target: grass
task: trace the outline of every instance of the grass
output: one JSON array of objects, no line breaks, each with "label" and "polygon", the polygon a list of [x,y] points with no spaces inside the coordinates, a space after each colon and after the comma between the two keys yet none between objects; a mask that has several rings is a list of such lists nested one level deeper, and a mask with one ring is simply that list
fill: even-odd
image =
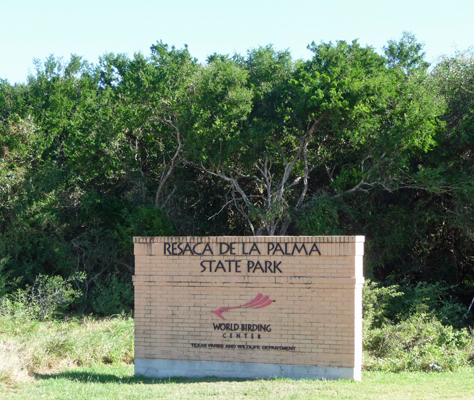
[{"label": "grass", "polygon": [[122,317],[102,319],[86,318],[55,321],[46,321],[30,320],[23,318],[10,318],[5,316],[0,318],[0,384],[10,384],[14,382],[28,379],[32,373],[47,370],[57,370],[73,366],[89,366],[97,364],[105,364],[118,365],[133,362],[133,333],[134,323],[132,318]]},{"label": "grass", "polygon": [[89,317],[78,319],[42,321],[5,315],[0,318],[0,399],[108,399],[112,398],[129,399],[206,399],[210,398],[223,399],[357,399],[474,399],[474,368],[460,367],[451,372],[403,372],[396,374],[388,372],[364,371],[362,382],[347,381],[325,381],[278,379],[260,380],[207,378],[198,380],[179,378],[163,380],[133,377],[133,319],[122,315],[114,318],[98,319]]},{"label": "grass", "polygon": [[180,378],[162,380],[133,377],[133,366],[103,366],[76,368],[54,373],[36,374],[35,380],[27,382],[18,382],[11,386],[0,388],[0,396],[4,399],[109,399],[113,398],[124,399],[242,399],[386,399],[394,400],[401,399],[467,399],[474,398],[474,369],[440,373],[408,372],[396,374],[385,372],[364,372],[362,382],[348,381],[325,381],[278,379],[264,380],[226,379],[209,378],[196,380]]}]

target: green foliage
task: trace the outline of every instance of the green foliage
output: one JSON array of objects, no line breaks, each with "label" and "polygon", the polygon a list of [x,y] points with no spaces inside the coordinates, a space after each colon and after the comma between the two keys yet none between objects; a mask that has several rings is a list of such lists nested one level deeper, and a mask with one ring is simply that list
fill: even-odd
[{"label": "green foliage", "polygon": [[6,270],[6,266],[8,259],[7,257],[3,258],[0,258],[0,298],[1,298],[8,293],[11,292],[11,286],[15,286],[17,282],[11,280],[9,275],[10,275]]},{"label": "green foliage", "polygon": [[91,308],[94,314],[100,315],[111,316],[109,315],[131,314],[133,310],[134,296],[134,289],[130,278],[120,278],[115,275],[113,275],[108,278],[104,278],[96,281],[94,287],[89,295],[92,303]]},{"label": "green foliage", "polygon": [[338,206],[341,205],[326,195],[322,195],[310,201],[297,212],[296,219],[299,231],[303,235],[340,235],[344,234],[344,229],[339,219]]},{"label": "green foliage", "polygon": [[170,222],[162,210],[154,207],[139,206],[132,211],[125,209],[123,212],[123,222],[119,224],[116,229],[115,236],[122,251],[132,255],[133,252],[133,245],[132,238],[135,236],[169,236],[173,234],[173,229]]},{"label": "green foliage", "polygon": [[466,315],[467,307],[460,303],[455,294],[454,288],[443,282],[430,283],[420,282],[415,285],[396,285],[384,286],[367,278],[364,288],[363,297],[364,329],[368,330],[381,327],[386,324],[395,324],[405,320],[416,314],[430,315],[445,325],[460,329],[472,324],[472,317]]},{"label": "green foliage", "polygon": [[366,336],[370,330],[381,327],[389,322],[389,312],[388,307],[390,302],[396,298],[403,295],[403,293],[398,291],[399,287],[395,285],[384,287],[377,283],[367,279],[363,289],[363,320],[364,336]]},{"label": "green foliage", "polygon": [[430,284],[423,282],[413,286],[392,285],[385,287],[368,279],[363,292],[363,328],[364,368],[394,372],[409,371],[432,371],[453,370],[471,365],[474,348],[474,337],[467,329],[462,327],[466,324],[464,317],[466,309],[448,294],[450,288],[445,284],[440,283]]},{"label": "green foliage", "polygon": [[[293,60],[290,53],[268,46],[252,49],[244,55],[213,55],[201,66],[186,47],[178,49],[158,41],[147,55],[105,54],[95,66],[74,55],[67,61],[51,56],[43,62],[35,61],[36,70],[24,85],[12,85],[0,79],[0,296],[33,284],[38,275],[69,277],[83,271],[88,277],[81,285],[84,296],[73,304],[84,312],[92,311],[91,294],[96,283],[106,292],[107,282],[97,277],[128,276],[133,273],[132,240],[133,235],[364,234],[366,238],[366,276],[382,282],[407,283],[397,289],[405,294],[388,301],[386,311],[373,317],[377,327],[384,318],[400,322],[413,312],[426,312],[458,328],[472,322],[460,316],[465,306],[455,299],[471,301],[474,278],[474,172],[472,164],[474,67],[472,50],[445,57],[428,70],[422,44],[409,32],[397,40],[389,40],[383,54],[357,42],[311,43],[309,60]],[[428,286],[444,280],[453,289]],[[114,300],[116,311],[129,301]],[[424,288],[410,289],[419,282],[428,282]]]},{"label": "green foliage", "polygon": [[442,324],[452,326],[459,329],[472,323],[472,318],[467,319],[466,316],[467,307],[461,304],[453,295],[453,288],[442,282],[430,283],[424,282],[420,282],[415,285],[401,285],[398,288],[403,295],[398,297],[390,302],[390,313],[394,321],[399,321],[407,319],[410,315],[421,314],[434,315]]},{"label": "green foliage", "polygon": [[226,59],[222,60],[216,58],[201,71],[197,83],[195,102],[191,110],[193,121],[193,125],[187,135],[190,161],[198,163],[204,163],[215,170],[226,169],[233,166],[241,157],[245,157],[249,142],[245,143],[248,139],[242,129],[243,124],[251,110],[252,106],[251,100],[252,92],[246,86],[248,77],[248,73],[234,61]]},{"label": "green foliage", "polygon": [[0,316],[13,316],[20,319],[37,319],[42,320],[54,318],[60,315],[64,315],[67,309],[76,299],[82,295],[81,291],[73,288],[73,282],[78,283],[84,280],[85,276],[82,273],[64,280],[61,276],[47,276],[39,274],[32,286],[27,285],[25,289],[18,289],[15,293],[1,297]]},{"label": "green foliage", "polygon": [[1,336],[0,343],[0,383],[15,383],[29,378],[29,375],[50,369],[59,369],[67,366],[118,365],[129,364],[133,362],[133,319],[123,316],[106,319],[98,319],[87,317],[79,319],[49,320],[43,321],[27,318],[23,315],[17,313],[0,315]]},{"label": "green foliage", "polygon": [[472,365],[471,355],[474,350],[474,339],[467,329],[457,330],[450,326],[445,326],[434,317],[424,314],[416,314],[395,325],[388,324],[381,327],[367,331],[364,337],[364,349],[367,353],[363,366],[368,369],[394,372],[409,371],[450,371]]},{"label": "green foliage", "polygon": [[384,51],[390,66],[403,69],[407,73],[418,68],[425,69],[430,65],[424,59],[425,53],[422,52],[424,45],[418,42],[413,34],[409,32],[403,32],[401,39],[397,42],[393,40],[388,40],[388,45],[384,47]]},{"label": "green foliage", "polygon": [[30,306],[34,309],[34,313],[37,314],[40,320],[49,318],[56,314],[64,314],[68,306],[77,298],[81,296],[81,291],[73,288],[72,282],[78,283],[82,281],[86,278],[84,274],[72,275],[66,281],[60,276],[49,276],[39,275],[32,286],[27,286],[26,291],[28,294],[28,301]]},{"label": "green foliage", "polygon": [[349,43],[340,41],[333,43],[310,44],[309,48],[314,56],[306,62],[293,62],[286,52],[277,52],[270,46],[250,52],[246,60],[213,56],[211,63],[203,69],[196,105],[193,110],[195,120],[192,132],[192,161],[202,166],[204,170],[227,183],[233,201],[229,200],[246,219],[254,234],[285,234],[294,213],[302,207],[307,195],[317,193],[317,189],[327,187],[326,178],[320,179],[315,170],[327,169],[331,182],[330,187],[333,196],[358,190],[367,192],[375,187],[391,188],[397,186],[401,171],[406,169],[412,153],[432,149],[437,126],[435,118],[441,113],[440,103],[424,88],[427,84],[427,75],[423,71],[409,78],[395,68],[387,68],[386,60],[369,47],[362,47],[356,41]]}]

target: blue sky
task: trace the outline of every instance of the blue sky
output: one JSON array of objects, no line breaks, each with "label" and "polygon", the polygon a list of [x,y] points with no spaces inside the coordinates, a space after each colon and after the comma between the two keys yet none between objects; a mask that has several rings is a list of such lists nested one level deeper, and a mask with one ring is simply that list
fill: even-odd
[{"label": "blue sky", "polygon": [[96,64],[99,56],[107,52],[125,53],[132,57],[135,52],[149,53],[149,47],[160,40],[180,48],[187,44],[192,55],[204,62],[207,56],[215,52],[229,54],[236,52],[245,54],[248,49],[272,43],[277,49],[289,49],[295,58],[307,58],[310,54],[305,47],[312,42],[359,39],[360,43],[371,45],[380,51],[388,39],[398,39],[404,31],[410,31],[424,44],[428,61],[434,61],[441,55],[454,53],[455,49],[464,50],[474,44],[474,0],[325,0],[295,0],[291,1],[273,0],[247,0],[233,1],[203,0],[199,1],[181,0],[165,1],[156,0],[0,0],[0,78],[15,82],[25,82],[28,73],[34,72],[33,58],[44,60],[50,54],[67,59],[73,52]]}]

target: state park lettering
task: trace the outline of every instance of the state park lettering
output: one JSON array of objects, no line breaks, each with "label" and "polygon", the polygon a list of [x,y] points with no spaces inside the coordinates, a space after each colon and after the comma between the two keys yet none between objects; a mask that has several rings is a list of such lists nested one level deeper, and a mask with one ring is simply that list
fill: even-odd
[{"label": "state park lettering", "polygon": [[[207,243],[201,242],[194,243],[172,242],[165,242],[163,250],[165,256],[196,256],[207,258],[200,262],[201,273],[265,273],[282,273],[281,266],[283,261],[275,260],[261,260],[249,259],[244,256],[303,256],[322,255],[316,243],[286,243],[274,242],[260,243],[252,242],[248,243],[228,242]],[[224,258],[226,259],[212,259],[212,256],[242,256],[246,259]]]},{"label": "state park lettering", "polygon": [[275,243],[271,242],[265,243],[245,243],[229,242],[231,243],[222,242],[214,243],[212,247],[210,243],[206,243],[200,242],[194,243],[172,242],[174,243],[164,242],[164,255],[171,256],[193,256],[216,255],[257,255],[284,256],[305,255],[310,256],[314,253],[322,255],[316,243]]}]

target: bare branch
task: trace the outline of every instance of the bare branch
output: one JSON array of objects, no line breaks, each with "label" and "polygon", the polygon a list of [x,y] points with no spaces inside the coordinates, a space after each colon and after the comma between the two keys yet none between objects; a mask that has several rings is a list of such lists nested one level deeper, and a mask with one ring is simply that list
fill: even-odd
[{"label": "bare branch", "polygon": [[[248,208],[253,206],[249,199],[251,197],[246,194],[237,181],[233,176],[229,176],[221,172],[215,172],[206,168],[202,163],[201,168],[208,173],[214,176],[219,177],[232,184],[232,195],[234,204],[237,209],[247,220],[252,231],[253,235],[255,235],[255,230],[253,225],[251,221],[250,215],[241,208],[238,203],[238,200],[243,201]],[[237,199],[235,196],[235,192],[239,193],[242,199]]]},{"label": "bare branch", "polygon": [[249,225],[251,229],[253,235],[256,236],[255,229],[248,213],[244,212],[241,208],[237,202],[237,200],[235,197],[235,190],[233,190],[232,193],[234,204],[238,211],[246,218]]},{"label": "bare branch", "polygon": [[[171,120],[165,120],[169,125],[175,129],[176,133],[176,137],[178,144],[178,146],[170,162],[170,165],[165,175],[161,180],[155,196],[155,207],[160,207],[160,201],[161,194],[166,183],[169,178],[174,170],[176,164],[182,148],[181,134],[179,128],[173,124]],[[168,198],[161,206],[164,207],[169,200]],[[173,192],[174,194],[174,189]]]},{"label": "bare branch", "polygon": [[334,182],[334,177],[333,179],[334,173],[334,171],[337,166],[337,164],[335,164],[331,170],[326,163],[325,165],[324,163],[326,171],[331,182]]},{"label": "bare branch", "polygon": [[308,162],[308,152],[307,148],[308,146],[308,142],[306,142],[303,151],[304,168],[303,183],[304,184],[302,193],[301,194],[295,207],[296,209],[300,208],[303,202],[307,192],[308,188],[309,171]]},{"label": "bare branch", "polygon": [[172,197],[175,192],[177,188],[176,184],[161,205],[162,208],[166,207],[166,206]]},{"label": "bare branch", "polygon": [[[308,131],[301,137],[298,149],[291,163],[289,164],[285,162],[286,165],[283,176],[278,188],[278,200],[281,201],[283,197],[285,189],[286,184],[293,169],[296,163],[299,159],[302,153],[306,151],[307,152],[307,147],[318,127],[322,120],[325,118],[326,114],[324,113],[316,120],[314,122]],[[307,162],[307,153],[306,154],[306,164]],[[307,175],[307,169],[304,174]],[[307,189],[307,180],[305,186]],[[304,192],[303,199],[306,193]],[[281,149],[278,145],[279,150]]]},{"label": "bare branch", "polygon": [[[267,191],[267,198],[266,202],[267,204],[267,208],[271,207],[272,200],[273,196],[272,189],[273,184],[272,177],[270,170],[271,170],[271,163],[270,161],[270,166],[268,166],[268,160],[266,157],[264,165],[261,160],[256,164],[256,168],[260,171],[263,177]],[[261,163],[261,166],[257,165]]]},{"label": "bare branch", "polygon": [[214,214],[209,217],[208,216],[208,220],[210,220],[217,216],[218,215],[230,204],[234,202],[234,199],[230,199],[232,200],[227,201],[218,212]]}]

